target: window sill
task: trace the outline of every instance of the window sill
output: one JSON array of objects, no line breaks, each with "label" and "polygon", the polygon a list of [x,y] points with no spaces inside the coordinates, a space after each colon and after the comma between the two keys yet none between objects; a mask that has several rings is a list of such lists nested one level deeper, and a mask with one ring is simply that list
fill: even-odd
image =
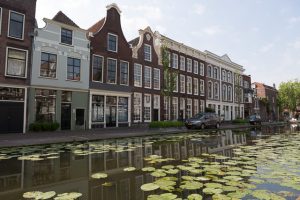
[{"label": "window sill", "polygon": [[107,49],[108,52],[118,53],[118,51],[115,51]]},{"label": "window sill", "polygon": [[26,75],[25,77],[18,76],[8,75],[6,73],[5,77],[14,78],[23,79],[27,79]]},{"label": "window sill", "polygon": [[61,43],[58,44],[71,47],[75,47],[74,46],[73,44],[68,44],[59,42]]},{"label": "window sill", "polygon": [[19,38],[7,35],[9,36],[6,36],[10,39],[21,40],[19,41],[24,41],[24,36],[21,38]]},{"label": "window sill", "polygon": [[67,79],[64,81],[77,82],[83,82],[80,80],[73,80]]},{"label": "window sill", "polygon": [[56,77],[50,77],[38,76],[38,78],[44,79],[57,80],[59,79]]}]

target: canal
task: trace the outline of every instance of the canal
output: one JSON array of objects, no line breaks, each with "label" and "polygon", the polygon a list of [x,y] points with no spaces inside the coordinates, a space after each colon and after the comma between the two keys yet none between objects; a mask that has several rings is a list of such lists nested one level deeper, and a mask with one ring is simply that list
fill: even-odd
[{"label": "canal", "polygon": [[238,130],[227,130],[199,132],[192,133],[106,140],[80,143],[71,143],[9,148],[0,148],[0,200],[36,199],[53,199],[58,200],[67,199],[90,200],[140,200],[147,199],[151,200],[194,199],[218,199],[222,200],[231,199],[283,199],[294,200],[300,197],[300,129],[296,125],[281,127],[267,127]]}]

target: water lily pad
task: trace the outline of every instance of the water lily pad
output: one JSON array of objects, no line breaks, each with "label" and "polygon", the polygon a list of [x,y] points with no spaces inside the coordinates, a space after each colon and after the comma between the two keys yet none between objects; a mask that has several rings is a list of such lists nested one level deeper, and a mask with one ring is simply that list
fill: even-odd
[{"label": "water lily pad", "polygon": [[95,179],[101,179],[106,178],[109,176],[105,173],[94,173],[96,174],[92,174],[91,177]]},{"label": "water lily pad", "polygon": [[124,168],[123,171],[129,171],[127,172],[135,171],[137,169],[134,167],[126,167],[128,168]]},{"label": "water lily pad", "polygon": [[80,193],[74,192],[70,192],[72,193],[66,193],[58,194],[57,197],[54,198],[54,200],[74,200],[82,196],[82,194]]},{"label": "water lily pad", "polygon": [[189,200],[201,200],[204,198],[199,194],[191,194],[186,198]]},{"label": "water lily pad", "polygon": [[142,171],[148,172],[152,172],[156,170],[154,167],[145,167],[141,169],[143,170]]},{"label": "water lily pad", "polygon": [[149,195],[147,198],[147,200],[175,200],[177,197],[177,195],[170,193],[163,193],[165,194],[157,195]]},{"label": "water lily pad", "polygon": [[223,192],[222,189],[216,188],[204,188],[203,191],[205,194],[219,194]]},{"label": "water lily pad", "polygon": [[146,183],[148,184],[144,184],[141,186],[141,190],[146,191],[151,191],[155,190],[159,188],[159,185],[152,183]]},{"label": "water lily pad", "polygon": [[184,183],[179,187],[182,189],[190,190],[194,190],[199,189],[203,187],[203,184],[199,182],[195,181],[183,181],[185,182],[181,182]]}]

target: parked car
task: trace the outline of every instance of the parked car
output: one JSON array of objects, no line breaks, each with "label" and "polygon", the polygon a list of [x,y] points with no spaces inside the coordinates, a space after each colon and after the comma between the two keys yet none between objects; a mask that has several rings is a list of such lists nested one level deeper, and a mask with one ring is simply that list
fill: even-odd
[{"label": "parked car", "polygon": [[256,115],[258,114],[254,115],[251,115],[249,118],[249,123],[252,125],[257,125],[257,124],[261,125],[261,119],[260,115]]},{"label": "parked car", "polygon": [[207,127],[212,127],[219,128],[221,123],[220,117],[217,114],[213,113],[199,113],[193,117],[188,119],[185,121],[185,125],[188,129],[195,128],[199,128],[203,129]]}]

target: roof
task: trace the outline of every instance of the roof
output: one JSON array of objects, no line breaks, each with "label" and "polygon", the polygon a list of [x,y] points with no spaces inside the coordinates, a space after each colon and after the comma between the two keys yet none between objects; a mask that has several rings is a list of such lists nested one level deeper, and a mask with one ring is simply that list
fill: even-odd
[{"label": "roof", "polygon": [[105,18],[103,18],[97,22],[89,28],[88,29],[89,32],[93,32],[94,33],[98,32],[103,25],[105,21]]},{"label": "roof", "polygon": [[128,42],[130,44],[133,46],[137,46],[137,45],[139,42],[139,37],[136,38]]},{"label": "roof", "polygon": [[75,27],[79,28],[79,26],[68,17],[61,11],[59,11],[53,18],[52,20],[55,21],[65,24]]}]

